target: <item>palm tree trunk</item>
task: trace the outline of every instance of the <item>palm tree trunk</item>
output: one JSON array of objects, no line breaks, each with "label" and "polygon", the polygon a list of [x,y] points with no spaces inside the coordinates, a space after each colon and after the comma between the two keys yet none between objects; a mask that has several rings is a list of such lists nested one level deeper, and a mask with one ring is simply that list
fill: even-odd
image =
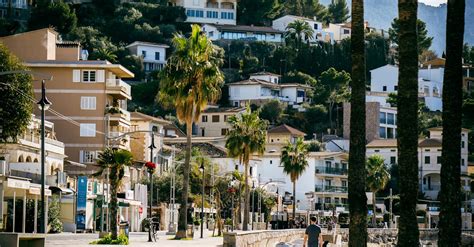
[{"label": "palm tree trunk", "polygon": [[118,209],[117,188],[118,184],[117,177],[117,169],[112,167],[111,172],[113,177],[110,182],[111,189],[110,194],[111,192],[110,207],[110,228],[112,236],[112,239],[117,239],[118,234],[117,225]]},{"label": "palm tree trunk", "polygon": [[296,180],[294,180],[293,183],[293,207],[292,211],[293,223],[296,223]]},{"label": "palm tree trunk", "polygon": [[350,236],[349,241],[349,246],[367,246],[367,198],[365,193],[366,181],[365,159],[366,145],[365,133],[366,133],[365,85],[365,52],[364,29],[364,0],[352,0],[352,28],[351,41],[352,63],[352,94],[351,101],[350,134],[349,173],[348,177],[349,183],[348,194],[350,218],[349,232]]},{"label": "palm tree trunk", "polygon": [[376,192],[374,190],[372,193],[373,209],[373,214],[372,221],[373,227],[376,227],[376,194],[375,196]]},{"label": "palm tree trunk", "polygon": [[398,246],[419,246],[419,232],[417,224],[416,209],[418,190],[418,159],[417,155],[418,137],[418,59],[417,36],[417,12],[418,0],[399,0],[398,5],[400,26],[398,35],[399,41],[399,80],[398,100],[397,104],[399,113],[397,126],[398,136],[399,176],[400,198],[400,214],[398,242]]},{"label": "palm tree trunk", "polygon": [[179,211],[178,231],[175,237],[177,239],[186,238],[187,218],[187,207],[189,187],[190,165],[191,154],[192,146],[192,122],[186,123],[187,137],[187,145],[186,150],[184,167],[183,176],[183,188],[181,200],[181,205]]},{"label": "palm tree trunk", "polygon": [[446,36],[446,61],[444,79],[443,96],[443,128],[442,151],[441,182],[441,192],[440,196],[441,206],[439,226],[439,240],[438,244],[441,246],[461,246],[461,233],[462,221],[460,212],[461,204],[461,190],[459,184],[461,180],[460,175],[461,139],[462,109],[462,58],[464,27],[465,0],[448,1],[447,26],[447,31],[451,34]]},{"label": "palm tree trunk", "polygon": [[249,208],[250,190],[248,185],[249,183],[248,182],[249,162],[247,161],[245,161],[245,166],[244,164],[245,170],[244,174],[245,178],[245,186],[244,205],[244,213],[243,224],[243,228],[242,230],[246,231],[248,230],[249,216]]}]

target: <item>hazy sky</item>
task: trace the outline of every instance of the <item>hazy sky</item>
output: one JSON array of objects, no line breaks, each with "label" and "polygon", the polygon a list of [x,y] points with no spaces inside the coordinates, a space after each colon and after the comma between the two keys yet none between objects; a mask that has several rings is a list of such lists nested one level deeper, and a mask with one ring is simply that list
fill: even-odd
[{"label": "hazy sky", "polygon": [[445,3],[448,1],[446,0],[419,0],[419,1],[429,5],[438,6],[440,4]]}]

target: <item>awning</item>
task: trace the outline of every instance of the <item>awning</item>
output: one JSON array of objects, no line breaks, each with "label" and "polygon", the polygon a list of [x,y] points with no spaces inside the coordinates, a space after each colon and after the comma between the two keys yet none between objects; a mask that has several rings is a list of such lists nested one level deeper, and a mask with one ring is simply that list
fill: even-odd
[{"label": "awning", "polygon": [[64,160],[64,163],[74,166],[84,168],[88,167],[87,166],[87,165],[80,163],[68,160]]},{"label": "awning", "polygon": [[68,195],[69,194],[75,194],[75,191],[69,188],[63,188],[55,186],[49,186],[49,188],[52,192],[53,193],[60,193]]}]

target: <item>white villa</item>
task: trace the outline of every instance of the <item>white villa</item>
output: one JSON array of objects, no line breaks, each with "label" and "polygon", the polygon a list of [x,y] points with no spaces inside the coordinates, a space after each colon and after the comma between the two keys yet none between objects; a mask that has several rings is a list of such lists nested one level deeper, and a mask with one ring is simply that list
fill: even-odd
[{"label": "white villa", "polygon": [[332,33],[334,41],[338,42],[344,40],[342,39],[350,38],[351,34],[351,28],[350,23],[343,23],[335,24],[329,23],[329,27],[322,29],[326,32]]},{"label": "white villa", "polygon": [[[419,176],[420,182],[420,191],[424,193],[426,197],[432,200],[437,200],[440,187],[441,156],[442,154],[442,128],[429,128],[430,137],[425,139],[420,139],[418,143]],[[380,155],[385,159],[385,163],[390,166],[397,163],[397,139],[381,139],[379,140],[374,140],[367,145],[367,156],[375,155],[376,154]],[[461,135],[462,135],[461,144],[461,174],[463,175],[461,183],[465,191],[470,191],[470,179],[467,175],[468,165],[467,167],[468,153],[468,130],[463,128]]]},{"label": "white villa", "polygon": [[170,0],[169,4],[173,6],[180,6],[185,8],[187,18],[186,21],[191,23],[210,24],[236,25],[237,13],[237,0]]},{"label": "white villa", "polygon": [[281,43],[283,40],[283,32],[279,30],[273,29],[272,27],[260,26],[228,25],[206,24],[201,28],[212,41],[223,40],[233,40],[256,41],[261,41],[277,43]]},{"label": "white villa", "polygon": [[281,76],[279,75],[267,72],[259,72],[251,75],[249,79],[242,81],[227,84],[229,87],[229,100],[233,106],[238,107],[247,105],[248,103],[260,105],[271,100],[275,99],[293,106],[295,109],[302,109],[301,104],[308,101],[307,92],[312,89],[310,86],[301,84],[291,83],[281,83]]},{"label": "white villa", "polygon": [[164,44],[160,44],[138,41],[136,41],[125,47],[129,49],[131,54],[138,56],[143,58],[143,64],[145,72],[149,72],[157,70],[161,70],[166,64],[166,49],[170,47]]},{"label": "white villa", "polygon": [[273,28],[280,31],[285,32],[287,31],[287,26],[291,23],[297,20],[301,20],[307,22],[314,32],[312,39],[309,41],[314,42],[320,41],[325,42],[334,42],[335,38],[333,32],[323,29],[323,24],[317,20],[299,16],[290,15],[286,15],[276,19],[272,21],[272,26]]},{"label": "white villa", "polygon": [[[426,66],[428,67],[419,69],[418,90],[420,99],[424,101],[426,107],[432,111],[442,111],[442,93],[443,85],[444,67],[433,68],[430,66]],[[366,102],[379,102],[383,106],[390,106],[386,101],[390,93],[396,93],[398,90],[398,80],[399,70],[397,66],[391,65],[386,65],[370,71],[371,73],[371,88],[366,97]]]}]

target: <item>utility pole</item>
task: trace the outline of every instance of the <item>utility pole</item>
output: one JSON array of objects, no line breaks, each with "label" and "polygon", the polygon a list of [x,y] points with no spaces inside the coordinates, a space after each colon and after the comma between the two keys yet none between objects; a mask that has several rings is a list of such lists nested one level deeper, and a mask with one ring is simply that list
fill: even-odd
[{"label": "utility pole", "polygon": [[[148,242],[152,242],[151,233],[152,223],[153,225],[152,218],[152,211],[153,193],[153,172],[149,172],[150,188],[150,200],[149,211],[150,209],[149,216],[150,220],[149,221],[149,235]],[[154,133],[152,132],[150,136],[151,138],[151,143],[149,147],[150,151],[150,162],[153,162],[153,149],[156,148],[154,144]]]},{"label": "utility pole", "polygon": [[42,97],[38,104],[41,110],[41,174],[41,212],[40,226],[39,233],[46,233],[47,220],[46,216],[45,185],[45,112],[51,104],[46,97],[45,81],[43,78],[42,83],[42,90],[41,88]]}]

